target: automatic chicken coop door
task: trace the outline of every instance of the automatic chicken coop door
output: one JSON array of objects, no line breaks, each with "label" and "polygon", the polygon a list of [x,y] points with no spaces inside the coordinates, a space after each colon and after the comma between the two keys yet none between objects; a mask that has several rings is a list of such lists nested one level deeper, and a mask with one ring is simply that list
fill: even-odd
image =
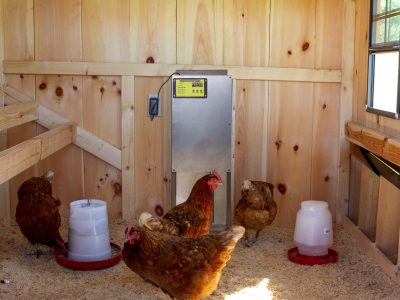
[{"label": "automatic chicken coop door", "polygon": [[231,177],[232,155],[231,145],[232,137],[232,97],[233,79],[228,75],[226,70],[211,70],[209,71],[177,71],[178,75],[172,76],[172,179],[172,205],[174,206],[185,201],[190,193],[192,187],[198,178],[214,170],[218,171],[221,176],[223,183],[214,193],[213,208],[213,230],[224,229],[231,221]]}]

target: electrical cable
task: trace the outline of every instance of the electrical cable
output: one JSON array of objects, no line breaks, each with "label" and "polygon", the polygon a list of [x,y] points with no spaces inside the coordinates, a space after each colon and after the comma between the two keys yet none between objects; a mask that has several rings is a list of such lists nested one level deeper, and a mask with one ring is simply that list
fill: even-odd
[{"label": "electrical cable", "polygon": [[[180,75],[180,73],[176,72],[172,73],[172,74],[168,76],[167,80],[165,80],[158,90],[157,99],[160,99],[160,93],[162,88],[170,79],[173,75]],[[151,115],[150,118],[151,121],[153,121],[154,117],[154,115]]]}]

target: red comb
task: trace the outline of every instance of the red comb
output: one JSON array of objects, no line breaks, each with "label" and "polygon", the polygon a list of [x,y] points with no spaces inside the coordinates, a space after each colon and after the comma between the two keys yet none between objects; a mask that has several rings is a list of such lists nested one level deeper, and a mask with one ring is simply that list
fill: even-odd
[{"label": "red comb", "polygon": [[212,172],[212,175],[216,176],[220,181],[221,179],[220,174],[215,170]]}]

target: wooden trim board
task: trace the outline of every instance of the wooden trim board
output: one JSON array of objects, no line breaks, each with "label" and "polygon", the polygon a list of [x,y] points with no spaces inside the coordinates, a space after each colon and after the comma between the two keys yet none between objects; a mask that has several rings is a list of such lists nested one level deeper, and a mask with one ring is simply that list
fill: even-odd
[{"label": "wooden trim board", "polygon": [[313,82],[321,82],[340,83],[342,80],[342,75],[340,70],[326,70],[314,69],[292,68],[258,67],[210,65],[160,64],[120,63],[73,62],[28,61],[3,61],[4,74],[25,74],[70,75],[92,75],[125,76],[168,76],[178,70],[201,70],[226,69],[230,75],[236,79],[247,80],[265,80],[288,81]]},{"label": "wooden trim board", "polygon": [[[72,143],[83,149],[113,166],[121,170],[121,150],[103,140],[81,127],[77,126],[77,139]],[[69,124],[70,121],[42,105],[39,104],[37,110],[38,118],[37,122],[41,125],[49,129],[54,128],[62,124]],[[9,86],[3,88],[4,92],[16,100],[22,103],[33,100],[30,97]]]},{"label": "wooden trim board", "polygon": [[347,140],[374,153],[375,154],[395,164],[400,166],[400,140],[395,139],[387,136],[377,131],[370,129],[359,124],[354,122],[350,122],[346,124],[346,136]]},{"label": "wooden trim board", "polygon": [[124,220],[131,220],[135,215],[134,191],[135,191],[134,182],[135,184],[134,175],[135,177],[134,146],[135,145],[134,128],[135,102],[134,95],[135,88],[134,87],[135,80],[134,76],[122,76],[121,97],[122,104],[121,109],[122,147],[121,151],[122,163],[121,167],[122,177],[122,216]]},{"label": "wooden trim board", "polygon": [[1,152],[0,153],[0,165],[2,166],[0,170],[0,184],[1,184],[30,167],[47,157],[73,142],[73,141],[76,136],[76,127],[71,125],[63,125],[16,145]]},{"label": "wooden trim board", "polygon": [[0,131],[6,129],[10,128],[27,123],[32,121],[37,120],[37,116],[28,112],[32,110],[37,108],[38,106],[37,102],[33,101],[31,102],[23,103],[4,107],[0,107]]}]

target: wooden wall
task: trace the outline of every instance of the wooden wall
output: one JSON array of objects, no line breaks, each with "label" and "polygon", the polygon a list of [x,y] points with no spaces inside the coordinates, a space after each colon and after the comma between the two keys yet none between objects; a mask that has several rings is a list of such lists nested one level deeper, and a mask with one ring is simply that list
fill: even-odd
[{"label": "wooden wall", "polygon": [[[350,191],[349,218],[354,224],[347,222],[346,228],[353,227],[352,231],[357,239],[362,242],[366,249],[376,260],[393,280],[400,283],[399,271],[400,261],[400,223],[399,219],[400,207],[399,197],[400,190],[383,177],[375,175],[358,155],[358,147],[354,146],[351,152],[352,156],[350,184]],[[368,64],[369,29],[370,1],[356,0],[355,5],[356,10],[354,52],[354,68],[353,72],[354,80],[354,95],[352,103],[353,123],[359,129],[352,133],[349,139],[352,143],[365,148],[380,156],[385,158],[399,166],[400,121],[366,112]],[[397,145],[390,150],[384,146],[388,141]],[[370,144],[371,140],[380,141],[374,145]],[[373,137],[368,143],[368,137]],[[357,231],[363,232],[361,236]]]},{"label": "wooden wall", "polygon": [[[4,36],[4,61],[45,62],[58,61],[71,63],[78,62],[179,64],[179,66],[206,65],[214,67],[234,66],[249,79],[236,78],[235,103],[235,201],[237,201],[243,179],[268,180],[275,185],[275,198],[278,204],[277,224],[293,226],[301,201],[312,199],[327,201],[334,217],[345,196],[346,183],[339,180],[346,171],[342,142],[344,83],[340,80],[321,80],[314,76],[285,76],[286,72],[297,74],[329,74],[333,71],[344,72],[342,48],[354,42],[343,38],[346,11],[356,17],[350,8],[354,0],[118,0],[111,1],[90,0],[2,0]],[[44,173],[48,168],[56,170],[55,193],[62,201],[65,210],[70,201],[85,197],[99,198],[108,201],[111,217],[119,217],[126,206],[130,208],[124,217],[130,218],[144,210],[154,213],[158,205],[166,211],[170,205],[170,115],[168,111],[170,95],[169,84],[162,90],[163,116],[150,121],[146,113],[147,94],[156,92],[166,77],[156,75],[150,64],[142,67],[149,72],[150,76],[111,76],[76,74],[67,71],[69,64],[57,72],[6,72],[6,84],[20,91],[122,151],[121,171],[74,145],[70,146],[21,174],[10,181],[11,215],[16,205],[15,193],[20,183],[31,175]],[[30,124],[9,131],[8,147],[44,130],[37,125]],[[269,74],[266,78],[252,79],[257,72]],[[271,80],[277,73],[281,80]]]}]

